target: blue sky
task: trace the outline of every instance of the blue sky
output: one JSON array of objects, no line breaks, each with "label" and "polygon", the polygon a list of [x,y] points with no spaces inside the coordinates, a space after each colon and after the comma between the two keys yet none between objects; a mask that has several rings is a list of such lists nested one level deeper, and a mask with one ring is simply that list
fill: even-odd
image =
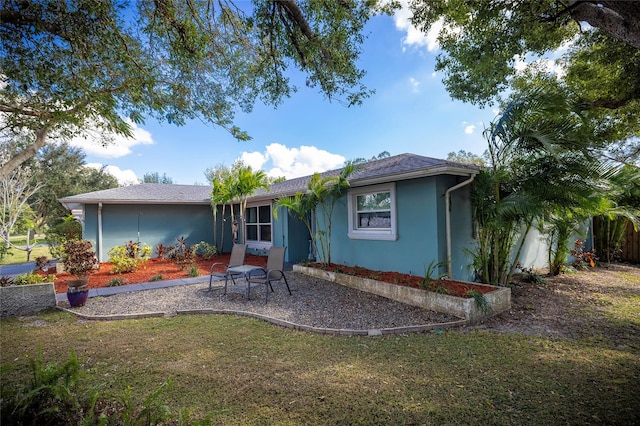
[{"label": "blue sky", "polygon": [[[237,158],[274,176],[296,177],[339,167],[347,160],[362,157],[369,158],[387,150],[392,155],[407,152],[444,159],[449,152],[463,150],[481,154],[487,147],[481,133],[486,125],[495,118],[496,111],[489,108],[482,109],[451,99],[442,84],[442,75],[433,71],[438,50],[431,35],[421,34],[408,24],[406,11],[401,11],[394,16],[377,16],[370,21],[366,28],[368,35],[360,60],[360,67],[367,71],[363,84],[377,92],[359,106],[348,108],[337,102],[330,102],[314,89],[298,84],[300,90],[276,109],[258,103],[251,114],[237,114],[235,123],[254,138],[249,142],[238,142],[224,130],[195,121],[179,126],[149,121],[135,129],[136,138],[127,140],[117,137],[115,143],[105,149],[89,140],[77,140],[73,143],[85,148],[87,163],[94,166],[103,165],[124,184],[136,183],[148,172],[164,173],[177,184],[207,184],[204,171],[219,164],[231,165]],[[296,75],[293,80],[303,81],[303,75]]]}]

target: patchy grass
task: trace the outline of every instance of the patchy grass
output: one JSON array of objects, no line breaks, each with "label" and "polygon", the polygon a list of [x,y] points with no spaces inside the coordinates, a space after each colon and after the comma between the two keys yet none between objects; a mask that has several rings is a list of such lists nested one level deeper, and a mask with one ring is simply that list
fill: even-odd
[{"label": "patchy grass", "polygon": [[[18,264],[27,262],[27,252],[22,250],[11,248],[9,253],[0,261],[0,265]],[[51,257],[48,246],[42,246],[34,247],[31,253],[30,261],[34,261],[38,256],[44,256]],[[13,236],[15,237],[10,237],[11,243],[22,248],[26,246],[26,236]],[[39,244],[47,244],[46,240],[38,234],[31,242],[32,245]]]},{"label": "patchy grass", "polygon": [[614,273],[614,277],[621,281],[623,283],[630,286],[636,286],[640,285],[640,277],[630,273],[618,272]]},{"label": "patchy grass", "polygon": [[222,315],[197,315],[112,322],[82,321],[69,314],[55,311],[24,318],[11,318],[0,321],[1,377],[3,392],[29,379],[29,362],[41,344],[44,362],[65,362],[72,347],[89,375],[86,384],[117,393],[131,385],[137,403],[168,378],[173,381],[173,389],[160,397],[176,411],[187,409],[195,419],[211,415],[213,424],[621,424],[640,423],[639,353],[633,349],[616,349],[592,340],[552,339],[477,330],[469,332],[455,331],[374,338],[325,336],[283,329],[254,319]]}]

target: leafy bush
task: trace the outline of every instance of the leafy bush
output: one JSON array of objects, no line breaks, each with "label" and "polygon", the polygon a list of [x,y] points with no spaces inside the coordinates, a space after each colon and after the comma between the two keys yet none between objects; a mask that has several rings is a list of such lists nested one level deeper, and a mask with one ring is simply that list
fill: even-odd
[{"label": "leafy bush", "polygon": [[118,278],[114,278],[109,281],[108,286],[111,287],[120,286],[127,283],[128,282],[121,277],[116,277]]},{"label": "leafy bush", "polygon": [[192,246],[192,248],[196,254],[201,255],[204,259],[209,260],[217,254],[217,249],[215,246],[208,243],[204,241],[202,241]]},{"label": "leafy bush", "polygon": [[587,266],[594,267],[596,266],[596,261],[599,260],[594,251],[584,251],[585,242],[581,239],[577,239],[574,244],[574,248],[571,250],[571,254],[574,259],[573,266],[577,269],[586,269]]},{"label": "leafy bush", "polygon": [[196,277],[200,275],[200,272],[197,266],[196,265],[192,265],[189,270],[189,273],[188,273],[190,277]]},{"label": "leafy bush", "polygon": [[84,240],[75,240],[73,241],[67,241],[64,245],[64,250],[62,258],[65,270],[72,275],[78,277],[84,277],[90,273],[98,265],[98,261],[93,250],[91,242]]},{"label": "leafy bush", "polygon": [[150,245],[130,241],[124,245],[112,247],[108,253],[112,267],[112,273],[123,273],[132,272],[140,268],[141,265],[148,260],[152,252]]},{"label": "leafy bush", "polygon": [[73,350],[71,350],[70,357],[62,366],[51,364],[45,365],[42,358],[40,349],[35,359],[29,360],[32,372],[32,381],[12,394],[6,395],[3,388],[2,420],[4,424],[46,424],[50,425],[65,424],[79,424],[89,416],[95,415],[94,410],[95,406],[96,394],[92,392],[85,394],[79,391],[78,382],[80,375],[80,364]]},{"label": "leafy bush", "polygon": [[159,243],[156,247],[157,254],[158,258],[163,259],[165,259],[175,248],[174,246],[168,245],[169,246]]},{"label": "leafy bush", "polygon": [[151,282],[161,281],[163,278],[164,277],[160,274],[159,274],[152,276],[150,279]]},{"label": "leafy bush", "polygon": [[438,273],[438,270],[443,267],[447,266],[447,263],[443,261],[439,262],[435,262],[433,259],[425,269],[424,277],[420,281],[420,286],[425,289],[435,291],[439,290],[441,286],[435,285],[439,279],[443,278],[447,275],[443,273]]},{"label": "leafy bush", "polygon": [[38,270],[43,270],[47,269],[51,262],[50,261],[47,257],[48,256],[40,256],[35,259],[35,269]]},{"label": "leafy bush", "polygon": [[[132,390],[129,386],[121,397],[104,397],[95,389],[84,390],[80,380],[86,376],[81,370],[81,364],[72,349],[69,358],[63,365],[52,363],[45,365],[42,356],[42,351],[38,350],[36,358],[30,361],[32,376],[31,382],[18,389],[10,389],[6,386],[2,387],[1,417],[3,426],[24,425],[138,425],[177,424],[178,420],[185,418],[186,413],[180,413],[177,419],[172,417],[171,409],[159,401],[160,395],[172,386],[170,381],[164,382],[145,399],[141,406],[137,406],[132,399]],[[190,424],[211,424],[206,421],[191,421]]]},{"label": "leafy bush", "polygon": [[82,225],[70,215],[68,217],[49,227],[45,232],[45,237],[49,245],[49,250],[53,258],[62,258],[64,254],[64,245],[69,241],[73,241],[80,240],[82,236]]},{"label": "leafy bush", "polygon": [[56,277],[55,275],[51,274],[44,276],[38,274],[33,272],[29,272],[18,276],[13,279],[13,284],[18,285],[38,284],[43,283],[51,282],[55,281]]},{"label": "leafy bush", "polygon": [[173,250],[169,255],[169,257],[181,270],[185,270],[188,267],[194,265],[195,261],[195,253],[193,249],[188,246],[186,242],[186,238],[182,236],[176,239],[177,243]]},{"label": "leafy bush", "polygon": [[521,281],[528,283],[536,284],[538,285],[542,285],[546,284],[546,279],[539,273],[532,268],[527,268],[522,265],[518,262],[516,265],[516,268],[521,270],[522,274],[521,277]]}]

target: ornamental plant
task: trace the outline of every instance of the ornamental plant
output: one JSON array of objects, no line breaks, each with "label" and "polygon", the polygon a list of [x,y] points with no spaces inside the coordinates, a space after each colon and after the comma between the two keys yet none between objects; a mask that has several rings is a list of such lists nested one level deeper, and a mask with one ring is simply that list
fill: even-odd
[{"label": "ornamental plant", "polygon": [[64,265],[65,271],[78,278],[84,278],[92,272],[99,263],[96,257],[95,252],[90,241],[84,240],[77,240],[75,241],[67,241],[64,245],[64,252],[62,258]]},{"label": "ornamental plant", "polygon": [[12,283],[15,285],[21,285],[38,284],[43,283],[54,282],[56,278],[55,274],[50,274],[43,276],[34,272],[29,272],[18,276],[14,278]]},{"label": "ornamental plant", "polygon": [[108,253],[112,267],[112,273],[116,274],[132,272],[140,268],[141,265],[149,259],[152,252],[151,246],[142,243],[130,241],[124,245],[112,247]]}]

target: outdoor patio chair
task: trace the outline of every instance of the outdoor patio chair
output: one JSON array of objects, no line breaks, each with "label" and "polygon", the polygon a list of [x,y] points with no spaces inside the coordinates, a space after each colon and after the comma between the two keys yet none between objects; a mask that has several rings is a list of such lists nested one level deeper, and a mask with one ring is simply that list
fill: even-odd
[{"label": "outdoor patio chair", "polygon": [[269,291],[273,292],[272,282],[276,281],[284,281],[285,284],[290,295],[291,295],[291,291],[284,273],[284,262],[286,247],[271,247],[269,250],[266,268],[261,268],[257,270],[257,273],[253,272],[249,277],[247,284],[250,290],[251,284],[261,284],[265,286],[265,305],[268,301]]},{"label": "outdoor patio chair", "polygon": [[[228,271],[229,268],[240,266],[244,264],[244,262],[246,251],[246,244],[234,244],[231,252],[230,259],[228,264],[219,262],[212,265],[210,271],[209,291],[211,291],[213,278],[216,277],[225,279],[225,289],[229,278],[231,278],[235,286],[235,277],[242,274],[233,274]],[[215,271],[216,267],[220,266],[224,266],[224,271]]]}]

